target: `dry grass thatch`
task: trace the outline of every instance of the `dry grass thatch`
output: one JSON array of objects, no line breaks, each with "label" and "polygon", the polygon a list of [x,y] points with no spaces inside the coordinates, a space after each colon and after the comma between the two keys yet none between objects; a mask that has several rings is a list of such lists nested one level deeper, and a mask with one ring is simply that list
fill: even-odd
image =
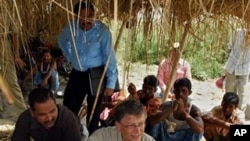
[{"label": "dry grass thatch", "polygon": [[[212,18],[214,20],[218,20],[219,16],[217,15],[232,16],[236,16],[247,23],[250,21],[250,17],[246,15],[249,11],[249,0],[171,0],[167,1],[161,0],[99,0],[92,0],[95,4],[97,11],[97,17],[102,20],[105,19],[108,21],[116,20],[127,21],[129,20],[132,25],[138,25],[135,23],[142,22],[136,19],[137,15],[140,10],[144,9],[143,24],[145,31],[146,37],[155,26],[160,26],[163,31],[168,31],[167,35],[172,35],[174,31],[174,28],[182,27],[184,22],[188,22],[202,15],[206,17]],[[21,19],[20,21],[22,25],[22,35],[24,43],[28,38],[40,35],[43,40],[51,42],[56,44],[56,38],[59,33],[67,21],[68,21],[67,16],[72,17],[71,14],[66,14],[70,11],[72,11],[73,5],[80,0],[26,0],[24,1],[16,1],[19,14]],[[160,22],[161,23],[157,25],[153,23],[152,12],[157,9],[161,9],[162,11]]]}]

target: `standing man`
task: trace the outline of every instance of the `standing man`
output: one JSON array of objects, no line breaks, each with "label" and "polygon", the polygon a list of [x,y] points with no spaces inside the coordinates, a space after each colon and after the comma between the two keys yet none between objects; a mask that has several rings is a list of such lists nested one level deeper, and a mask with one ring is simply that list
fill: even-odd
[{"label": "standing man", "polygon": [[[19,44],[18,27],[18,23],[17,23],[12,20],[16,18],[17,17],[9,17],[13,14],[10,14],[11,10],[9,3],[5,1],[1,4],[0,20],[1,24],[0,29],[1,34],[0,37],[0,75],[4,78],[2,79],[6,80],[14,99],[14,104],[10,104],[6,102],[5,103],[5,98],[4,100],[1,93],[0,98],[0,117],[16,121],[18,116],[22,112],[26,109],[26,106],[23,97],[22,92],[18,83],[18,81],[16,73],[16,67],[21,70],[24,66],[24,62],[21,59],[19,55],[19,49],[20,45]],[[14,13],[17,11],[13,12]]]},{"label": "standing man", "polygon": [[[239,102],[238,106],[240,110],[245,111],[246,111],[248,102],[249,100],[249,92],[247,89],[250,70],[250,31],[245,29],[237,29],[230,42],[228,47],[231,49],[231,52],[225,67],[226,70],[225,87],[226,92],[234,92],[238,94],[239,96]],[[250,117],[250,113],[245,113],[246,117]]]},{"label": "standing man", "polygon": [[[64,54],[67,60],[72,63],[73,69],[70,75],[70,77],[64,93],[64,99],[63,104],[73,111],[77,115],[80,109],[82,103],[87,93],[87,119],[88,129],[90,134],[98,128],[99,118],[101,110],[103,96],[112,96],[118,76],[117,67],[117,63],[114,50],[112,46],[112,36],[109,28],[100,21],[95,19],[95,9],[93,4],[87,0],[76,3],[74,7],[74,12],[77,16],[72,22],[68,23],[61,33],[58,38],[58,43]],[[95,80],[97,76],[95,72],[100,72],[106,64],[107,69],[104,80],[104,88],[100,91],[99,96],[97,93],[96,95],[97,87],[92,85]],[[96,106],[93,108],[93,106],[95,99],[98,99]],[[90,119],[90,114],[94,109],[94,113],[92,119]],[[92,75],[92,71],[94,71],[94,75]]]}]

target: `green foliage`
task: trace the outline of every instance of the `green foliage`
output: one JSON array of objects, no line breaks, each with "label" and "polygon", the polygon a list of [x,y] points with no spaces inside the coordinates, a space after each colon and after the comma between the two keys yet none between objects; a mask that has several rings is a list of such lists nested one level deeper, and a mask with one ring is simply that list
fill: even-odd
[{"label": "green foliage", "polygon": [[[189,35],[184,44],[184,49],[182,53],[182,58],[186,59],[191,65],[191,69],[193,78],[200,80],[205,80],[211,78],[216,78],[222,75],[224,72],[223,66],[227,60],[229,52],[227,48],[228,38],[231,32],[234,28],[231,27],[232,25],[226,21],[220,20],[216,21],[209,19],[203,20],[198,22],[198,19],[193,20]],[[169,45],[171,40],[180,41],[184,30],[181,26],[177,31],[176,29],[175,35],[168,33],[170,35],[163,34],[160,28],[149,29],[145,30],[142,26],[137,26],[136,29],[127,29],[123,37],[123,45],[129,49],[125,53],[127,57],[127,61],[134,62],[141,62],[147,64],[147,65],[156,64],[158,65],[161,60],[167,56],[169,49],[173,46]]]}]

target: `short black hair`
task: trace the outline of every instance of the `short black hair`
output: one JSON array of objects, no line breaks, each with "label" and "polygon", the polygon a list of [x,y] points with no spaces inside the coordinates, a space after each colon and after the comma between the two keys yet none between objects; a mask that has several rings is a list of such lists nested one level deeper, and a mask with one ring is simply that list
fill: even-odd
[{"label": "short black hair", "polygon": [[51,52],[50,50],[52,57],[54,57],[55,58],[63,56],[63,50],[62,52],[61,48],[57,47],[55,47],[51,48]]},{"label": "short black hair", "polygon": [[114,109],[114,116],[115,120],[119,122],[123,119],[125,115],[131,115],[140,116],[145,115],[145,119],[147,116],[147,114],[143,104],[139,101],[134,99],[130,99],[123,101],[117,105]]},{"label": "short black hair", "polygon": [[79,8],[82,9],[86,9],[86,8],[90,9],[94,11],[94,4],[89,0],[83,0],[79,2],[74,5],[74,13],[77,14],[78,14],[79,10]]},{"label": "short black hair", "polygon": [[39,88],[36,88],[32,90],[31,91],[28,97],[28,102],[30,107],[34,112],[35,108],[34,107],[35,103],[42,103],[49,99],[50,98],[54,100],[56,102],[55,98],[52,92],[46,88],[42,88],[38,87]]},{"label": "short black hair", "polygon": [[190,80],[187,78],[181,78],[177,79],[174,83],[173,87],[175,88],[173,89],[176,89],[181,86],[185,86],[186,87],[190,90],[192,89],[192,85]]},{"label": "short black hair", "polygon": [[145,85],[152,86],[153,87],[157,87],[158,85],[158,81],[155,75],[148,75],[144,78],[143,83]]},{"label": "short black hair", "polygon": [[223,97],[222,102],[222,103],[227,104],[233,104],[237,106],[238,106],[239,102],[239,96],[234,92],[226,92]]}]

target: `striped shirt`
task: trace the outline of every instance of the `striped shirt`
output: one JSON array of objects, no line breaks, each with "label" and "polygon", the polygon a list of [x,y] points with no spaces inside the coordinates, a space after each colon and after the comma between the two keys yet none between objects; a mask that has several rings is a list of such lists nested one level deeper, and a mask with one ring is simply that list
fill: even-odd
[{"label": "striped shirt", "polygon": [[245,30],[241,29],[238,29],[232,38],[229,43],[229,49],[231,49],[230,55],[226,63],[225,70],[226,68],[226,71],[232,74],[239,75],[249,75],[250,69],[250,43],[247,44],[245,41]]}]

